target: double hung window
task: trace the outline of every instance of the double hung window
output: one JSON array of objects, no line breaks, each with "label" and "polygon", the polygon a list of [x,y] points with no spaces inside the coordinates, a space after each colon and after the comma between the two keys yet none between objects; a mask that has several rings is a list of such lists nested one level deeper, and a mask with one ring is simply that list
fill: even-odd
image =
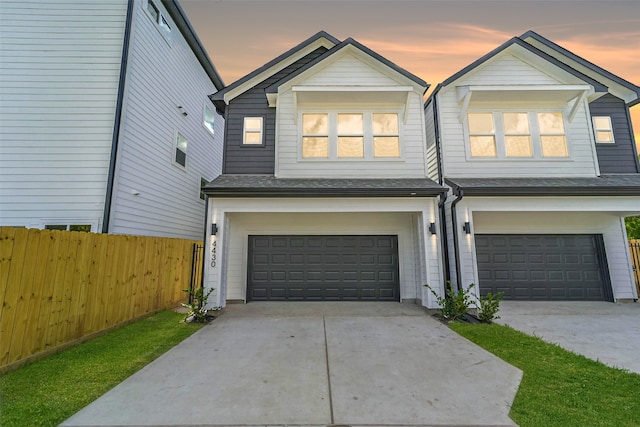
[{"label": "double hung window", "polygon": [[607,143],[611,144],[615,142],[614,139],[612,124],[610,116],[594,116],[592,119],[597,144],[598,143]]}]

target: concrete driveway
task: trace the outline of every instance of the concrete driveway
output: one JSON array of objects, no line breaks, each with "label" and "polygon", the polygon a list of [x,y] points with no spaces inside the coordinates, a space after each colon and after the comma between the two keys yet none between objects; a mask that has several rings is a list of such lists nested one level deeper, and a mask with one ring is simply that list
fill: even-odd
[{"label": "concrete driveway", "polygon": [[144,425],[185,426],[294,426],[342,426],[513,425],[508,414],[522,375],[520,371],[454,333],[416,305],[393,303],[256,303],[230,306],[225,314],[116,387],[62,424],[66,426],[140,426]]},{"label": "concrete driveway", "polygon": [[503,301],[498,314],[502,317],[496,323],[506,324],[525,333],[539,337],[545,341],[557,344],[563,348],[601,362],[610,366],[625,369],[640,374],[640,303],[580,302],[535,302]]}]

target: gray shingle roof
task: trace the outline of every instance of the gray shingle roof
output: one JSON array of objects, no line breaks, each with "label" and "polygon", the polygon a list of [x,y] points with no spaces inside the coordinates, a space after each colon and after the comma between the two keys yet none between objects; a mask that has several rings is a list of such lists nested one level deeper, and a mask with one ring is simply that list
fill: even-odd
[{"label": "gray shingle roof", "polygon": [[640,196],[640,174],[625,174],[623,175],[603,175],[599,177],[546,178],[446,178],[445,182],[457,191],[462,190],[466,196],[501,196],[568,195],[592,195],[596,196],[615,195],[635,195]]},{"label": "gray shingle roof", "polygon": [[210,196],[225,197],[433,197],[447,190],[428,178],[414,179],[319,179],[276,178],[271,175],[221,175],[202,188],[204,193]]}]

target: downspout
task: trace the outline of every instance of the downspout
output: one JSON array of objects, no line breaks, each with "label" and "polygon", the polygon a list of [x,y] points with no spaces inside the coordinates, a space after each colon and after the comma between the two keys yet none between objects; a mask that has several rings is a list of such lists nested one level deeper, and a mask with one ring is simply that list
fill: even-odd
[{"label": "downspout", "polygon": [[[439,197],[438,207],[440,216],[441,250],[443,254],[443,264],[442,268],[445,281],[445,293],[451,285],[451,275],[449,261],[448,245],[446,219],[445,207],[445,203],[447,199],[447,193],[441,193]],[[440,135],[438,116],[437,94],[441,86],[439,84],[434,91],[433,96],[433,113],[435,140],[438,177],[438,183],[442,186],[444,183]]]},{"label": "downspout", "polygon": [[124,93],[127,69],[128,61],[128,54],[131,31],[134,0],[128,0],[122,54],[115,115],[109,166],[102,226],[102,233],[109,233],[110,214],[112,203],[116,161],[117,156],[123,105]]},{"label": "downspout", "polygon": [[209,253],[206,245],[207,241],[208,234],[212,227],[209,225],[208,216],[209,196],[205,194],[205,212],[204,219],[203,242],[203,249],[200,286],[202,288],[204,287],[205,277],[205,264],[207,257]]},{"label": "downspout", "polygon": [[464,193],[462,189],[457,189],[456,194],[457,198],[453,202],[451,206],[452,223],[453,233],[454,250],[455,258],[456,280],[456,288],[458,291],[462,289],[461,282],[461,273],[459,251],[458,226],[457,222],[456,205],[464,198]]}]

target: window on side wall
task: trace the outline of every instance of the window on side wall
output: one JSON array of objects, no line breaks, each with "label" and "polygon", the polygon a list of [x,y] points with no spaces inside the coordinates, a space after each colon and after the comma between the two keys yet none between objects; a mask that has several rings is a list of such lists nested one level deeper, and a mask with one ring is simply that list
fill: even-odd
[{"label": "window on side wall", "polygon": [[244,117],[243,130],[243,145],[263,145],[263,117]]},{"label": "window on side wall", "polygon": [[199,192],[201,201],[202,200],[205,200],[205,194],[202,190],[202,188],[208,184],[208,180],[204,179],[206,178],[201,178],[200,183],[200,192]]},{"label": "window on side wall", "polygon": [[161,11],[154,0],[146,0],[146,10],[148,17],[155,23],[156,27],[161,34],[167,38],[170,34],[172,30],[169,21]]},{"label": "window on side wall", "polygon": [[91,232],[91,225],[87,224],[48,224],[43,227],[48,230],[76,231],[83,232]]},{"label": "window on side wall", "polygon": [[213,112],[209,107],[205,105],[204,110],[203,124],[206,129],[213,135],[214,135],[215,131],[215,116]]},{"label": "window on side wall", "polygon": [[592,118],[596,142],[601,143],[608,144],[615,143],[611,119],[609,116],[595,116]]},{"label": "window on side wall", "polygon": [[175,156],[174,162],[184,167],[186,166],[187,149],[188,143],[187,139],[178,131],[176,139]]}]

